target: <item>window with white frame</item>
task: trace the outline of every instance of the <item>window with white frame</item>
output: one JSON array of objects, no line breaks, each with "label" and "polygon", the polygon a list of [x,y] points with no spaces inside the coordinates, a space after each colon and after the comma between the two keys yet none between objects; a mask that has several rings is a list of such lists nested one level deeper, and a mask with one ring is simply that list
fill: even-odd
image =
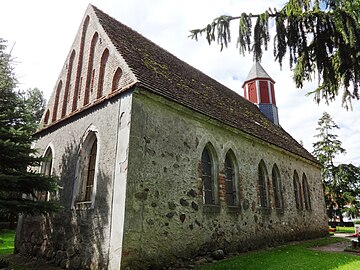
[{"label": "window with white frame", "polygon": [[[42,160],[40,171],[43,175],[47,176],[51,176],[52,174],[53,155],[51,147],[48,147],[43,157],[43,162]],[[37,195],[37,199],[41,201],[48,201],[49,199],[49,192],[45,191],[41,192],[38,192]]]},{"label": "window with white frame", "polygon": [[77,202],[92,203],[94,200],[95,194],[95,190],[97,167],[98,144],[98,140],[96,136],[95,132],[90,132],[87,137],[84,143],[80,152],[79,160],[78,167],[79,165],[78,184],[78,191]]}]

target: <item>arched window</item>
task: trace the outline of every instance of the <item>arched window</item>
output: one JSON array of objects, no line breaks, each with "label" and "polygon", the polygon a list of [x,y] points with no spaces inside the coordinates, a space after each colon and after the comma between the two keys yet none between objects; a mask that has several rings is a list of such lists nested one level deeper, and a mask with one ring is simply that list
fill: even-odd
[{"label": "arched window", "polygon": [[274,197],[275,207],[278,208],[283,208],[282,196],[281,185],[280,173],[278,168],[276,164],[275,164],[272,169],[272,181]]},{"label": "arched window", "polygon": [[87,201],[91,201],[91,199],[93,191],[95,172],[95,167],[97,151],[97,141],[96,138],[92,145],[89,155],[88,160],[86,176],[86,181],[83,182],[84,186],[83,185],[84,200]]},{"label": "arched window", "polygon": [[229,150],[227,154],[226,153],[224,168],[225,166],[225,198],[227,205],[232,206],[233,206],[237,205],[239,200],[238,199],[237,192],[238,194],[237,185],[237,181],[235,156],[231,150]]},{"label": "arched window", "polygon": [[105,49],[102,55],[100,65],[99,72],[98,85],[97,98],[100,98],[102,95],[103,97],[103,87],[105,74],[106,66],[108,60],[109,54],[109,50],[107,49]]},{"label": "arched window", "polygon": [[120,79],[122,75],[122,72],[121,68],[118,67],[113,77],[112,84],[112,92],[117,90],[119,88],[120,84]]},{"label": "arched window", "polygon": [[91,83],[95,75],[93,71],[93,64],[95,49],[98,39],[98,33],[96,32],[93,36],[91,43],[91,45],[88,60],[88,65],[86,81],[85,88],[84,105],[88,104],[89,102],[90,91]]},{"label": "arched window", "polygon": [[307,175],[303,174],[302,181],[303,192],[304,196],[305,208],[307,210],[311,210],[311,204],[309,188],[306,176]]},{"label": "arched window", "polygon": [[55,98],[54,105],[53,109],[52,122],[56,121],[57,117],[59,101],[61,92],[62,84],[62,80],[60,80],[57,87]]},{"label": "arched window", "polygon": [[[52,172],[53,156],[51,147],[48,147],[43,157],[44,161],[41,164],[40,172],[44,175],[47,176],[51,176],[52,174]],[[49,198],[49,192],[43,191],[45,192],[38,192],[37,196],[39,201],[40,200],[43,201],[47,201]]]},{"label": "arched window", "polygon": [[94,189],[96,181],[96,165],[98,145],[98,141],[95,132],[90,132],[87,137],[83,146],[80,153],[79,162],[79,176],[78,174],[79,182],[79,192],[77,202],[94,202]]},{"label": "arched window", "polygon": [[258,166],[258,183],[260,199],[260,206],[263,207],[268,208],[270,207],[270,203],[268,185],[268,175],[267,171],[266,166],[263,160],[261,160]]},{"label": "arched window", "polygon": [[64,117],[66,114],[68,100],[70,84],[72,72],[74,59],[75,57],[75,50],[73,50],[70,57],[68,68],[66,81],[64,93],[64,97],[63,101],[62,112],[61,116]]},{"label": "arched window", "polygon": [[302,209],[302,204],[301,191],[301,187],[299,179],[299,177],[296,171],[294,171],[293,182],[294,188],[294,192],[296,207],[298,209]]},{"label": "arched window", "polygon": [[48,124],[50,115],[50,113],[49,109],[48,109],[45,114],[44,120],[44,124]]},{"label": "arched window", "polygon": [[87,30],[89,24],[90,18],[91,17],[87,16],[84,21],[81,38],[80,45],[78,60],[77,68],[75,85],[73,98],[72,111],[75,111],[77,108],[77,102],[80,90],[81,90],[81,76],[83,61],[83,55],[85,42]]},{"label": "arched window", "polygon": [[203,200],[204,204],[217,204],[218,200],[217,195],[216,197],[217,191],[217,183],[215,174],[214,161],[214,157],[212,153],[211,146],[208,144],[204,149],[202,153],[201,160],[201,168],[202,176],[201,174],[202,184]]}]

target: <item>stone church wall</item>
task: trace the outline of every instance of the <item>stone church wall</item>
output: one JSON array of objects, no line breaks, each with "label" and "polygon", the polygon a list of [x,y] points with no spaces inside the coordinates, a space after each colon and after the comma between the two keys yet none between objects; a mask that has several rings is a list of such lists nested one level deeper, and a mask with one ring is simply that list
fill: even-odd
[{"label": "stone church wall", "polygon": [[[116,143],[120,105],[121,98],[119,97],[92,108],[71,118],[71,121],[64,121],[42,133],[36,143],[35,148],[39,149],[40,154],[44,153],[48,147],[52,147],[53,155],[52,173],[59,177],[60,188],[57,194],[50,194],[50,198],[58,200],[63,209],[58,213],[44,216],[32,217],[22,217],[16,241],[16,248],[21,254],[40,257],[53,264],[72,269],[105,269],[108,262],[108,257],[111,217],[112,190],[114,174],[116,150]],[[95,130],[98,142],[98,159],[96,191],[93,209],[89,203],[73,203],[75,194],[74,189],[75,181],[79,181],[77,167],[80,147],[86,131],[91,127]]]},{"label": "stone church wall", "polygon": [[[130,141],[129,168],[128,172],[122,264],[125,270],[127,266],[142,269],[150,267],[158,268],[166,263],[179,261],[183,258],[202,255],[221,248],[225,253],[243,251],[265,247],[292,240],[324,236],[327,232],[327,225],[319,166],[309,161],[208,118],[142,90],[134,92]],[[219,178],[219,206],[211,207],[204,207],[199,172],[202,151],[207,143],[212,144],[216,157],[215,165]],[[258,189],[258,164],[263,159],[269,175],[274,164],[279,167],[284,208],[275,210],[273,194],[270,187],[271,209],[260,208]],[[238,171],[239,207],[228,207],[225,202],[223,177],[225,155],[230,148],[235,155]],[[294,169],[300,177],[306,175],[310,190],[311,210],[296,210],[293,181]]]}]

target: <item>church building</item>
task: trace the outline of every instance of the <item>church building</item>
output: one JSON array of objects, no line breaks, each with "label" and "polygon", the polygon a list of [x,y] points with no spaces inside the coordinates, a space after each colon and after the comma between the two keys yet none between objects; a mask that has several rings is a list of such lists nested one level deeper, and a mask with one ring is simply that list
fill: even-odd
[{"label": "church building", "polygon": [[282,128],[276,104],[274,81],[259,63],[255,63],[242,86],[244,91],[243,97],[186,63],[133,30],[93,6],[89,5],[57,81],[38,130],[35,135],[37,139],[35,147],[46,160],[38,171],[59,177],[59,189],[57,193],[38,197],[45,200],[57,200],[62,207],[59,213],[33,217],[22,216],[19,220],[15,250],[23,254],[43,258],[50,263],[68,269],[159,269],[172,265],[178,265],[197,256],[221,250],[226,254],[266,247],[289,241],[323,236],[327,234],[327,224],[321,176],[321,166],[317,160]]}]

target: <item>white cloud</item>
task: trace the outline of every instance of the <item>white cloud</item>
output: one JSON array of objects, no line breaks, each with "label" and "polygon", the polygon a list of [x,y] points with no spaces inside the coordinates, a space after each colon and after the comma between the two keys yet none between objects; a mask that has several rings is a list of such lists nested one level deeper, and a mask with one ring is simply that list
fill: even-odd
[{"label": "white cloud", "polygon": [[[233,41],[222,53],[217,45],[209,46],[204,38],[196,42],[188,38],[190,29],[203,27],[215,17],[224,14],[236,16],[243,11],[255,13],[262,11],[270,6],[279,8],[286,0],[271,1],[263,0],[225,0],[221,1],[211,0],[202,0],[192,1],[188,0],[176,1],[157,0],[147,1],[134,0],[130,1],[120,0],[94,0],[93,4],[111,16],[134,29],[183,60],[234,90],[241,91],[242,84],[252,65],[252,55],[242,57],[236,48],[236,22],[232,29]],[[35,0],[31,1],[23,0],[3,1],[0,19],[0,37],[8,40],[10,46],[16,42],[12,53],[17,59],[16,72],[19,78],[21,88],[37,87],[44,91],[47,99],[53,89],[59,74],[84,14],[88,2],[84,0],[73,1],[69,0],[57,1]],[[347,151],[347,155],[337,158],[338,162],[352,162],[360,165],[360,143],[357,137],[360,127],[359,102],[354,102],[354,110],[349,112],[340,107],[339,101],[328,106],[315,104],[311,97],[305,97],[306,92],[311,91],[315,86],[314,82],[305,85],[303,90],[296,89],[292,79],[292,75],[286,63],[281,71],[279,65],[273,61],[271,45],[269,51],[264,54],[262,65],[269,74],[276,82],[275,87],[280,123],[295,139],[303,141],[306,148],[311,151],[318,119],[324,111],[330,112],[335,122],[342,128],[337,133]]]}]

